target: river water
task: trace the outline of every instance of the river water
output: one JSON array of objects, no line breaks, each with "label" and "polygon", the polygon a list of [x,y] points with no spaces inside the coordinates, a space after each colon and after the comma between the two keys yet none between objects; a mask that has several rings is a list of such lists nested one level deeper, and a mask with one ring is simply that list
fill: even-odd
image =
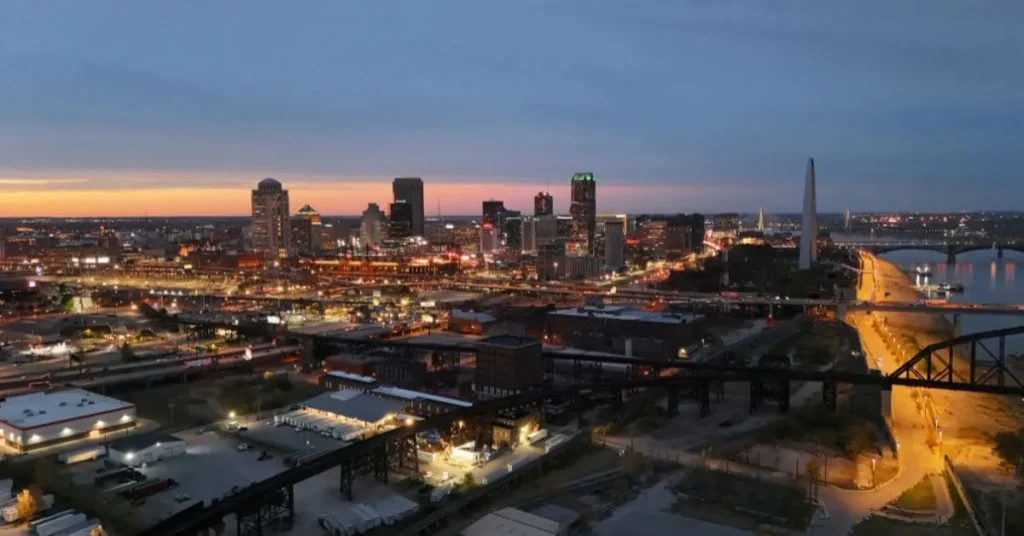
[{"label": "river water", "polygon": [[[910,272],[922,266],[932,273],[927,283],[958,282],[964,284],[964,292],[951,294],[947,299],[951,302],[974,303],[1024,304],[1024,281],[1017,281],[1017,272],[1024,269],[1024,254],[1006,250],[1003,259],[998,259],[995,250],[983,250],[958,255],[954,265],[947,265],[945,254],[919,250],[903,250],[885,254],[881,257]],[[961,314],[961,331],[963,335],[979,332],[1024,325],[1024,315],[1014,316],[972,314]],[[1024,335],[1006,339],[1008,350],[1024,352]],[[923,278],[912,276],[922,283]]]}]

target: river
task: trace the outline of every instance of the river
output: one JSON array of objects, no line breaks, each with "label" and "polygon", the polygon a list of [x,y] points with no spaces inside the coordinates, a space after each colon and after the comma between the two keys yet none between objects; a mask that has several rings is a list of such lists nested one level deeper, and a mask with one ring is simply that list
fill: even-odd
[{"label": "river", "polygon": [[[954,293],[948,297],[949,301],[961,303],[994,303],[1019,304],[1024,303],[1024,282],[1018,284],[1016,278],[1017,269],[1024,269],[1024,254],[1006,250],[1003,259],[998,259],[995,251],[989,250],[977,251],[958,255],[956,265],[946,265],[945,254],[919,250],[903,250],[884,254],[880,256],[910,272],[919,267],[926,267],[932,274],[926,282],[937,283],[963,283],[964,293]],[[1011,316],[964,314],[961,318],[961,333],[966,334],[1024,325],[1024,316]],[[1024,352],[1024,335],[1007,339],[1008,350]],[[920,282],[924,278],[914,277]]]}]

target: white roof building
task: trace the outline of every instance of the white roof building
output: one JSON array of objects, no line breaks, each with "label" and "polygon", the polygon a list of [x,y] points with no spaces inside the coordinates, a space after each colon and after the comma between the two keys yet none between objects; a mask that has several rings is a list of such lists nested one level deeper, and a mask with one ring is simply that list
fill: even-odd
[{"label": "white roof building", "polygon": [[34,393],[8,398],[0,402],[0,430],[5,445],[18,451],[23,451],[91,436],[97,437],[102,433],[133,425],[136,418],[135,405],[80,389],[64,389],[59,391]]}]

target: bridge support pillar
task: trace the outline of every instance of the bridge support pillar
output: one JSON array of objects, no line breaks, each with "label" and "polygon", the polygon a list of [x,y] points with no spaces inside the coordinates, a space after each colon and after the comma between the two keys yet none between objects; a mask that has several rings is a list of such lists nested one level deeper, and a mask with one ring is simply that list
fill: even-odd
[{"label": "bridge support pillar", "polygon": [[700,380],[697,384],[697,390],[699,406],[699,413],[700,417],[707,417],[710,413],[710,391],[711,389],[709,380]]},{"label": "bridge support pillar", "polygon": [[953,246],[948,246],[947,251],[947,258],[946,262],[951,265],[956,263],[956,255]]},{"label": "bridge support pillar", "polygon": [[997,248],[997,257],[998,259],[1002,259],[1004,256],[1004,249],[1002,248]]},{"label": "bridge support pillar", "polygon": [[340,490],[349,502],[353,500],[352,484],[353,480],[353,464],[352,460],[345,458],[340,465]]},{"label": "bridge support pillar", "polygon": [[777,395],[778,409],[780,414],[784,414],[787,413],[790,407],[790,382],[787,380],[780,380],[777,386]]},{"label": "bridge support pillar", "polygon": [[667,405],[667,414],[670,418],[678,415],[679,395],[679,386],[673,385],[668,388]]},{"label": "bridge support pillar", "polygon": [[750,382],[750,401],[749,414],[756,414],[763,396],[763,389],[762,380],[758,379],[752,379]]},{"label": "bridge support pillar", "polygon": [[837,385],[835,381],[827,380],[822,383],[822,390],[823,402],[826,408],[833,412],[835,412],[837,408]]},{"label": "bridge support pillar", "polygon": [[847,308],[845,304],[838,304],[836,311],[836,320],[843,323],[846,319],[847,312]]},{"label": "bridge support pillar", "polygon": [[961,314],[956,312],[953,316],[953,338],[957,338],[961,337],[962,328],[961,321]]},{"label": "bridge support pillar", "polygon": [[372,454],[372,461],[374,472],[374,476],[383,483],[387,484],[389,471],[388,468],[389,464],[388,453],[388,449],[386,444],[381,444],[375,448]]}]

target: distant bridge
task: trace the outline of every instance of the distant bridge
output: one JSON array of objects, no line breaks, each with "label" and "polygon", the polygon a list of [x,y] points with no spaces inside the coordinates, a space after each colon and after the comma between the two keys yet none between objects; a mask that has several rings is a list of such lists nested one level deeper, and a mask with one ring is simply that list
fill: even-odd
[{"label": "distant bridge", "polygon": [[885,242],[876,241],[861,243],[841,243],[840,246],[853,247],[863,249],[874,254],[882,254],[895,251],[912,250],[932,251],[947,254],[947,263],[953,264],[957,255],[974,251],[995,250],[998,258],[1003,258],[1004,250],[1009,250],[1024,253],[1024,244],[1018,243],[987,243],[931,242],[901,242],[897,241]]}]

